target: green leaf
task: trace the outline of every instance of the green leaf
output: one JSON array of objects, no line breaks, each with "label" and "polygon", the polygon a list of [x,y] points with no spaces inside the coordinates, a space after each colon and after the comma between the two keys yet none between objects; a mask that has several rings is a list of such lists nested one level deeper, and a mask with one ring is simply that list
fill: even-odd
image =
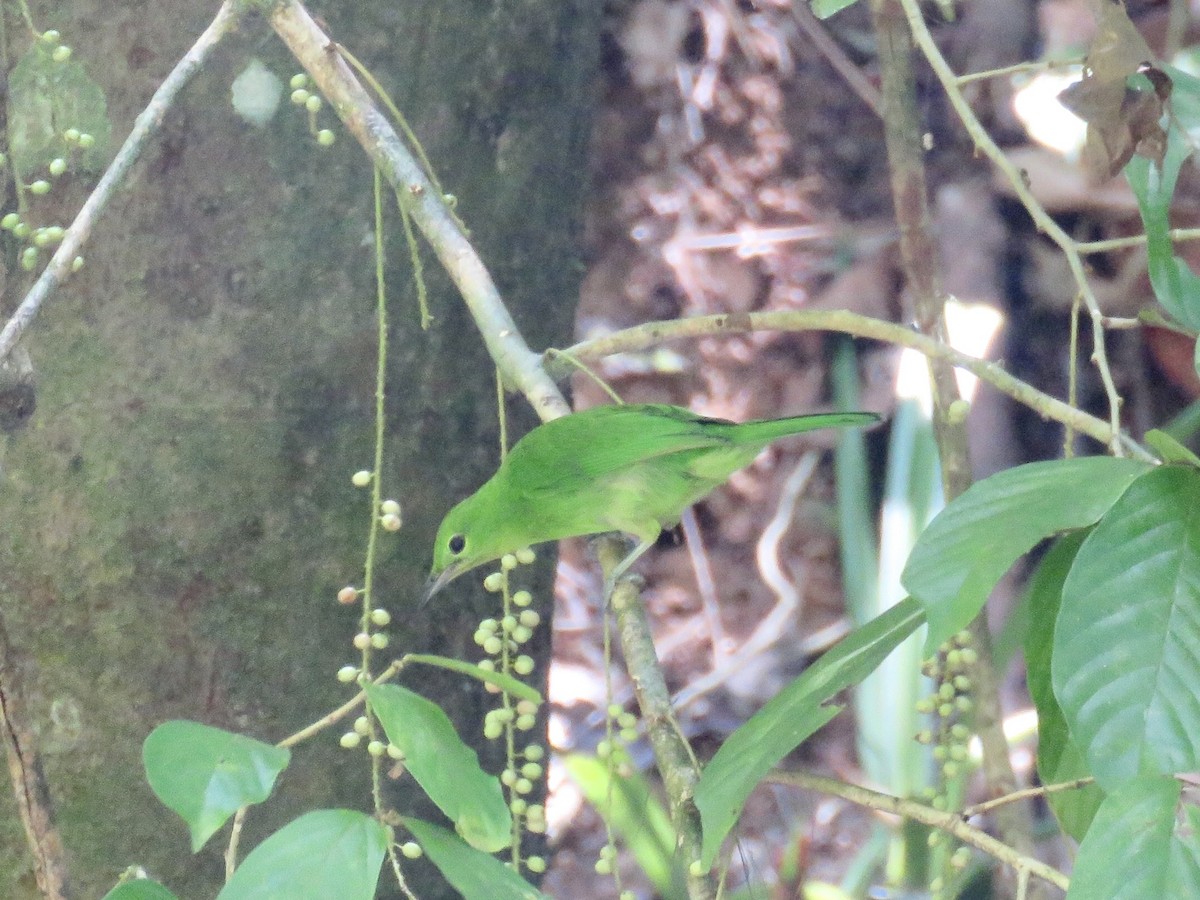
[{"label": "green leaf", "polygon": [[1151,429],[1145,433],[1144,440],[1165,463],[1181,463],[1200,468],[1200,458],[1168,433],[1157,429]]},{"label": "green leaf", "polygon": [[[56,63],[51,56],[52,48],[36,40],[10,74],[8,135],[16,174],[25,181],[44,176],[46,167],[54,158],[61,157],[89,172],[103,169],[111,133],[104,93],[75,58]],[[92,135],[96,142],[91,148],[83,150],[64,141],[62,134],[68,126]]]},{"label": "green leaf", "polygon": [[708,869],[753,789],[773,766],[837,714],[842,707],[824,704],[837,693],[858,682],[877,667],[892,650],[923,623],[923,614],[917,601],[908,598],[848,635],[778,694],[727,739],[704,770],[695,790],[695,803],[700,812],[703,832],[702,863]]},{"label": "green leaf", "polygon": [[1191,803],[1180,803],[1181,785],[1172,778],[1146,776],[1124,783],[1104,800],[1079,850],[1066,900],[1145,900],[1149,898],[1177,898],[1200,897],[1200,845],[1196,842],[1200,828],[1200,814]]},{"label": "green leaf", "polygon": [[1027,464],[1006,470],[979,482],[946,506],[919,538],[901,577],[905,588],[924,606],[929,625],[924,655],[932,655],[940,645],[969,624],[980,610],[997,582],[1018,558],[1048,536],[1094,524],[1148,465],[1127,459],[1089,457]]},{"label": "green leaf", "polygon": [[[1063,537],[1048,551],[1030,581],[1026,595],[1031,618],[1025,638],[1027,685],[1038,713],[1038,740],[1037,763],[1041,784],[1063,783],[1092,775],[1079,749],[1071,739],[1065,718],[1053,692],[1051,669],[1054,630],[1060,607],[1063,586],[1080,546],[1088,533],[1082,530]],[[1098,786],[1090,785],[1079,789],[1049,794],[1047,799],[1064,832],[1081,841],[1105,795]]]},{"label": "green leaf", "polygon": [[811,7],[814,14],[818,19],[824,19],[829,17],[843,9],[852,5],[858,0],[812,0]]},{"label": "green leaf", "polygon": [[1138,775],[1168,774],[1200,768],[1200,654],[1200,472],[1190,467],[1162,466],[1136,480],[1083,542],[1065,584],[1055,632],[1052,675],[1055,692],[1073,736],[1102,787],[1109,790]]},{"label": "green leaf", "polygon": [[499,780],[481,770],[476,752],[461,740],[449,719],[440,707],[423,697],[397,685],[366,685],[365,691],[391,742],[401,749],[405,766],[429,797],[455,825],[457,831],[471,846],[486,852],[496,852],[510,845],[512,820]]},{"label": "green leaf", "polygon": [[569,753],[564,760],[568,771],[588,800],[627,845],[659,895],[669,899],[687,896],[681,872],[674,865],[675,836],[667,812],[650,791],[645,779],[638,774],[628,777],[612,777],[606,764],[595,757]]},{"label": "green leaf", "polygon": [[373,900],[389,837],[389,831],[374,818],[353,810],[320,810],[307,813],[273,834],[252,851],[218,895],[218,900],[337,900]]},{"label": "green leaf", "polygon": [[135,879],[116,886],[104,896],[101,900],[179,900],[172,892],[158,882],[148,879]]},{"label": "green leaf", "polygon": [[248,737],[191,721],[175,720],[160,724],[146,739],[143,746],[143,762],[150,787],[163,804],[181,816],[189,827],[193,852],[197,852],[238,808],[261,802],[269,796],[277,776],[288,764],[291,752]]},{"label": "green leaf", "polygon": [[552,900],[524,880],[510,868],[495,858],[471,847],[449,831],[421,820],[405,817],[402,821],[430,859],[452,886],[462,894],[464,900]]},{"label": "green leaf", "polygon": [[408,654],[405,658],[406,662],[419,663],[450,670],[471,676],[483,682],[492,684],[520,699],[525,699],[539,705],[544,701],[541,694],[532,687],[505,673],[483,669],[471,663],[438,655],[422,654]]},{"label": "green leaf", "polygon": [[1170,234],[1169,208],[1182,164],[1192,152],[1191,142],[1173,122],[1169,129],[1166,153],[1160,172],[1151,160],[1135,155],[1126,166],[1124,171],[1137,199],[1147,238],[1148,270],[1155,295],[1163,306],[1176,320],[1194,331],[1200,329],[1200,280],[1183,259],[1175,255]]}]

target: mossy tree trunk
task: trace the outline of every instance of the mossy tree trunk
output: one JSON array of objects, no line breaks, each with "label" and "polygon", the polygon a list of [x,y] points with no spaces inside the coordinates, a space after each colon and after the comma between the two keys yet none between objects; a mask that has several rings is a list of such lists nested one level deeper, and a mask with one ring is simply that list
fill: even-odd
[{"label": "mossy tree trunk", "polygon": [[[0,607],[46,770],[77,896],[100,896],[127,865],[141,864],[185,897],[214,896],[222,879],[221,834],[197,857],[189,855],[184,825],[156,802],[141,776],[140,742],[162,720],[185,717],[276,741],[347,699],[333,674],[354,657],[355,612],[333,602],[339,586],[360,582],[369,510],[349,476],[371,461],[375,354],[371,171],[362,151],[343,135],[331,149],[316,146],[303,113],[286,101],[265,129],[246,124],[230,108],[230,81],[256,56],[285,82],[297,69],[263,20],[247,21],[167,117],[164,134],[88,244],[86,267],[46,307],[22,343],[34,365],[37,409],[24,426],[0,438]],[[578,278],[577,247],[599,5],[581,0],[364,0],[321,9],[333,34],[367,64],[407,115],[533,347],[568,338]],[[439,516],[494,468],[498,443],[493,369],[449,282],[426,255],[435,325],[421,333],[402,236],[394,215],[388,235],[392,318],[383,494],[403,503],[405,528],[383,539],[376,601],[393,612],[391,653],[422,651],[473,658],[472,631],[492,602],[465,579],[423,611],[415,606]],[[187,0],[119,3],[80,0],[71,4],[34,3],[37,27],[57,28],[106,93],[116,141],[216,7]],[[366,755],[337,750],[337,730],[299,748],[273,799],[250,815],[243,847],[306,809],[368,804]],[[479,741],[486,699],[472,683],[420,673],[404,682],[443,704],[464,733]],[[11,796],[0,798],[0,897],[31,896],[29,860]],[[95,177],[67,177],[39,207],[48,220],[68,221]],[[5,303],[10,311],[26,283],[10,270]],[[29,43],[9,19],[9,53]],[[530,419],[514,401],[518,432]],[[327,109],[320,126],[339,129]]]}]

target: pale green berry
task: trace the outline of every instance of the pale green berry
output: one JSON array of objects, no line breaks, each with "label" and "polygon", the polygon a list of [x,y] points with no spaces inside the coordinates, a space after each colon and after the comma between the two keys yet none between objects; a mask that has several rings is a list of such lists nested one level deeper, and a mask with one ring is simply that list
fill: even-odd
[{"label": "pale green berry", "polygon": [[528,761],[537,761],[544,758],[545,750],[542,746],[535,744],[531,744],[524,749],[523,754]]},{"label": "pale green berry", "polygon": [[544,771],[542,766],[537,763],[527,762],[521,766],[521,773],[524,777],[535,780],[541,777]]},{"label": "pale green berry", "polygon": [[365,735],[369,734],[371,726],[369,718],[366,716],[358,716],[353,724],[353,730],[361,735]]},{"label": "pale green berry", "polygon": [[353,604],[358,598],[359,594],[356,588],[348,585],[340,589],[337,594],[337,600],[339,604],[346,605]]},{"label": "pale green berry", "polygon": [[51,55],[54,62],[59,63],[63,63],[70,59],[72,52],[71,48],[69,46],[60,44],[53,51]]},{"label": "pale green berry", "polygon": [[516,771],[510,768],[506,768],[501,773],[499,779],[503,785],[510,787],[514,785],[518,778]]},{"label": "pale green berry", "polygon": [[385,754],[386,746],[381,740],[373,740],[368,743],[367,749],[368,754],[374,757],[379,757]]},{"label": "pale green berry", "polygon": [[536,714],[539,705],[529,700],[520,700],[516,705],[516,713],[529,715]]},{"label": "pale green berry", "polygon": [[359,470],[352,475],[352,484],[357,487],[365,487],[371,483],[372,473],[368,470]]},{"label": "pale green berry", "polygon": [[323,147],[327,147],[332,145],[335,143],[336,137],[333,131],[329,129],[322,129],[317,132],[316,138],[319,145]]},{"label": "pale green berry", "polygon": [[30,192],[36,195],[45,195],[51,190],[51,184],[47,181],[43,179],[38,179],[29,185]]},{"label": "pale green berry", "polygon": [[479,630],[484,632],[490,635],[494,635],[499,629],[499,622],[493,618],[486,618],[479,623]]},{"label": "pale green berry", "polygon": [[386,515],[390,514],[399,516],[401,512],[400,504],[394,499],[383,500],[380,506],[380,510],[381,514]]},{"label": "pale green berry", "polygon": [[503,726],[492,721],[485,723],[483,731],[484,737],[489,740],[495,740],[502,736],[503,732]]},{"label": "pale green berry", "polygon": [[91,149],[95,144],[95,137],[89,133],[81,132],[79,136],[78,142],[81,149]]},{"label": "pale green berry", "polygon": [[616,719],[626,710],[619,704],[613,703],[608,705],[606,710],[608,718]]},{"label": "pale green berry", "polygon": [[84,258],[81,256],[76,256],[72,261],[70,268],[71,272],[78,272],[84,266]]},{"label": "pale green berry", "polygon": [[514,554],[509,553],[503,555],[500,560],[500,564],[502,571],[511,571],[518,565],[516,557]]},{"label": "pale green berry", "polygon": [[339,742],[342,747],[348,749],[352,749],[358,747],[361,742],[361,735],[352,731],[344,733],[340,738]]},{"label": "pale green berry", "polygon": [[371,636],[365,632],[358,632],[352,640],[352,645],[357,649],[364,650],[371,646]]},{"label": "pale green berry", "polygon": [[972,666],[976,664],[978,660],[978,653],[973,647],[966,647],[961,651],[963,664],[967,666]]},{"label": "pale green berry", "polygon": [[485,640],[482,646],[484,652],[490,655],[496,655],[501,653],[504,645],[502,640],[493,634]]},{"label": "pale green berry", "polygon": [[533,784],[529,779],[523,778],[518,778],[513,786],[516,792],[520,794],[525,794],[530,793],[533,789]]},{"label": "pale green berry", "polygon": [[540,874],[546,871],[546,861],[541,856],[530,856],[525,861],[525,867],[531,872]]},{"label": "pale green berry", "polygon": [[483,583],[484,589],[490,592],[497,592],[502,589],[504,582],[504,578],[502,574],[498,572],[492,572],[484,579]]},{"label": "pale green berry", "polygon": [[60,242],[65,234],[65,230],[62,226],[56,225],[45,227],[45,233],[49,242],[52,243],[56,243]]},{"label": "pale green berry", "polygon": [[60,157],[52,160],[48,166],[48,170],[51,175],[56,177],[61,175],[66,171],[67,165],[66,160]]},{"label": "pale green berry", "polygon": [[309,91],[303,88],[298,88],[293,90],[290,96],[291,102],[298,106],[306,104],[311,95]]},{"label": "pale green berry", "polygon": [[44,248],[51,242],[45,228],[39,228],[35,230],[32,239],[32,243],[37,247]]},{"label": "pale green berry", "polygon": [[385,531],[392,532],[398,531],[402,525],[402,520],[397,514],[389,513],[382,516],[380,520],[380,525]]},{"label": "pale green berry", "polygon": [[482,659],[477,664],[478,668],[485,671],[491,672],[495,672],[495,661],[491,659]]},{"label": "pale green berry", "polygon": [[395,744],[390,743],[387,745],[386,752],[388,757],[394,760],[400,760],[404,758],[403,750]]},{"label": "pale green berry", "polygon": [[518,797],[513,799],[509,804],[510,809],[514,816],[521,816],[527,808],[528,804],[524,799]]},{"label": "pale green berry", "polygon": [[700,860],[693,860],[689,865],[689,873],[694,877],[702,877],[705,873],[705,868]]},{"label": "pale green berry", "polygon": [[601,759],[605,759],[612,755],[613,745],[608,739],[602,739],[597,743],[596,750],[596,756]]},{"label": "pale green berry", "polygon": [[358,676],[359,670],[356,666],[348,665],[340,668],[337,673],[338,682],[347,683],[353,682]]},{"label": "pale green berry", "polygon": [[532,657],[525,655],[519,655],[513,662],[513,669],[517,674],[522,676],[530,674],[535,670],[535,662]]},{"label": "pale green berry", "polygon": [[411,859],[419,859],[423,854],[422,848],[415,842],[409,841],[402,844],[400,847],[401,854],[406,858]]},{"label": "pale green berry", "polygon": [[315,94],[311,94],[306,100],[304,104],[307,110],[312,113],[316,113],[321,108],[322,104],[321,97]]},{"label": "pale green berry", "polygon": [[595,872],[600,875],[609,875],[612,871],[612,866],[610,861],[606,859],[598,859],[594,865]]},{"label": "pale green berry", "polygon": [[619,727],[626,729],[636,727],[638,720],[637,716],[630,712],[623,711],[616,716]]},{"label": "pale green berry", "polygon": [[533,633],[531,629],[519,624],[513,631],[511,635],[514,641],[518,644],[524,643],[531,639]]},{"label": "pale green berry", "polygon": [[12,230],[20,221],[19,214],[15,212],[9,212],[0,219],[0,228],[7,230]]},{"label": "pale green berry", "polygon": [[80,130],[74,127],[66,129],[63,133],[63,138],[69,143],[75,143],[79,141],[81,136]]},{"label": "pale green berry", "polygon": [[532,602],[532,596],[530,592],[526,590],[521,590],[513,594],[512,601],[518,607],[528,607]]},{"label": "pale green berry", "polygon": [[533,563],[536,558],[536,553],[530,548],[526,547],[518,550],[514,553],[517,559],[522,565],[528,565]]},{"label": "pale green berry", "polygon": [[59,30],[55,29],[48,29],[40,35],[40,39],[47,44],[57,45],[61,39],[61,34]]},{"label": "pale green berry", "polygon": [[500,620],[500,627],[506,634],[512,632],[517,626],[517,620],[515,616],[507,615]]},{"label": "pale green berry", "polygon": [[516,728],[521,731],[530,731],[536,726],[536,719],[534,715],[525,714],[517,717],[515,724]]},{"label": "pale green berry", "polygon": [[389,637],[386,633],[380,632],[371,635],[370,643],[372,648],[381,650],[387,647],[391,641]]},{"label": "pale green berry", "polygon": [[29,236],[32,230],[30,225],[25,222],[18,222],[13,228],[13,233],[15,237],[22,240]]},{"label": "pale green berry", "polygon": [[385,627],[390,623],[391,619],[390,613],[386,610],[381,608],[376,608],[371,611],[370,616],[370,621],[375,625],[379,627]]},{"label": "pale green berry", "polygon": [[599,854],[600,858],[610,860],[614,860],[617,856],[617,849],[611,844],[607,844],[600,849]]},{"label": "pale green berry", "polygon": [[624,728],[619,731],[621,739],[627,743],[634,743],[638,738],[638,731],[634,728]]},{"label": "pale green berry", "polygon": [[31,271],[36,267],[38,258],[38,250],[34,247],[27,247],[22,253],[20,262],[23,269],[27,271]]},{"label": "pale green berry", "polygon": [[518,617],[520,624],[528,628],[536,628],[540,622],[540,616],[536,611],[529,609],[523,609],[520,613]]},{"label": "pale green berry", "polygon": [[292,76],[289,83],[290,88],[294,90],[306,87],[308,83],[308,76],[304,73],[297,73]]}]

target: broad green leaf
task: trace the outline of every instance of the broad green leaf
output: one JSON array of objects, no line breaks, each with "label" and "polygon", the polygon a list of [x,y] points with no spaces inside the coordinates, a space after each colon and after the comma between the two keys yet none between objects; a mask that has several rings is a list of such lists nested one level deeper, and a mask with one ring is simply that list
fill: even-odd
[{"label": "broad green leaf", "polygon": [[836,715],[842,707],[825,703],[842,690],[858,682],[877,667],[890,652],[924,622],[920,604],[910,597],[848,635],[763,707],[727,739],[704,770],[695,790],[695,803],[700,812],[703,832],[702,865],[710,868],[723,841],[735,823],[747,798],[761,779],[780,760]]},{"label": "broad green leaf", "polygon": [[1168,433],[1157,429],[1151,429],[1144,434],[1144,442],[1153,449],[1165,463],[1183,463],[1200,469],[1200,458]]},{"label": "broad green leaf", "polygon": [[277,776],[288,764],[291,752],[248,737],[191,721],[175,720],[160,724],[146,739],[143,746],[143,762],[150,787],[163,804],[181,816],[189,827],[193,852],[197,852],[238,808],[261,802],[269,796]]},{"label": "broad green leaf", "polygon": [[[1054,630],[1060,607],[1063,586],[1079,548],[1088,533],[1082,530],[1062,537],[1046,554],[1030,581],[1027,593],[1030,621],[1025,640],[1027,684],[1038,714],[1038,740],[1037,765],[1041,784],[1051,784],[1071,781],[1091,774],[1078,747],[1073,742],[1052,687],[1051,666]],[[1105,795],[1096,785],[1050,794],[1047,799],[1065,833],[1081,841]]]},{"label": "broad green leaf", "polygon": [[450,670],[471,676],[483,682],[492,684],[520,699],[526,699],[539,705],[544,701],[541,694],[530,686],[503,672],[485,670],[474,664],[453,658],[427,654],[408,654],[405,658],[406,662],[419,663]]},{"label": "broad green leaf", "polygon": [[[74,58],[55,63],[51,55],[53,48],[41,41],[35,41],[32,47],[19,61],[9,76],[8,135],[16,174],[25,182],[46,176],[46,167],[54,158],[62,157],[72,165],[88,171],[99,171],[104,167],[111,130],[103,91],[87,74],[83,66]],[[95,144],[85,150],[65,141],[63,133],[68,126],[92,135]]]},{"label": "broad green leaf", "polygon": [[136,879],[118,885],[106,894],[101,900],[179,900],[172,892],[158,882],[148,879]]},{"label": "broad green leaf", "polygon": [[510,845],[512,820],[499,780],[481,770],[476,752],[464,743],[441,708],[425,698],[398,685],[367,685],[365,689],[370,703],[383,726],[390,741],[401,749],[405,766],[429,797],[455,825],[456,830],[471,846],[489,853],[498,851]]},{"label": "broad green leaf", "polygon": [[1200,470],[1181,466],[1161,466],[1136,480],[1083,542],[1065,584],[1055,631],[1052,674],[1054,689],[1071,732],[1101,786],[1109,791],[1135,776],[1193,771],[1200,766],[1200,527]]},{"label": "broad green leaf", "polygon": [[552,900],[524,880],[513,870],[497,859],[471,847],[449,831],[420,820],[406,817],[402,819],[403,824],[412,834],[427,856],[465,900]]},{"label": "broad green leaf", "polygon": [[1200,815],[1194,805],[1181,802],[1181,785],[1173,778],[1147,776],[1134,779],[1117,788],[1103,802],[1078,852],[1067,900],[1147,900],[1151,898],[1200,898]]},{"label": "broad green leaf", "polygon": [[929,625],[925,648],[927,657],[977,615],[994,586],[1017,559],[1046,537],[1094,524],[1136,478],[1150,467],[1145,463],[1109,457],[1092,457],[1025,464],[999,473],[977,483],[945,507],[920,536],[901,577],[905,588],[924,606]]},{"label": "broad green leaf", "polygon": [[829,17],[843,9],[852,5],[858,0],[812,0],[811,7],[814,14],[817,18],[824,19]]},{"label": "broad green leaf", "polygon": [[388,829],[371,817],[354,810],[320,810],[305,814],[270,836],[251,852],[218,895],[218,900],[373,900],[389,837]]},{"label": "broad green leaf", "polygon": [[686,890],[682,874],[673,864],[675,856],[675,836],[667,812],[650,791],[645,778],[636,773],[630,777],[612,777],[606,764],[595,757],[569,753],[564,760],[567,769],[586,797],[618,836],[622,838],[660,896],[668,899],[686,897]]},{"label": "broad green leaf", "polygon": [[1137,199],[1147,239],[1148,272],[1155,295],[1166,310],[1180,323],[1193,330],[1200,330],[1200,280],[1183,259],[1175,255],[1170,234],[1169,208],[1182,164],[1192,152],[1191,140],[1173,123],[1168,130],[1167,148],[1161,171],[1151,160],[1135,155],[1126,166],[1124,171]]}]

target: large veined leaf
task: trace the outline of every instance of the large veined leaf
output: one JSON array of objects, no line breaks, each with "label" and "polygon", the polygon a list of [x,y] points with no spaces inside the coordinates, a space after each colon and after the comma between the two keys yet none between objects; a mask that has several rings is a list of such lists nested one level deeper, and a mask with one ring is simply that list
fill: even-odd
[{"label": "large veined leaf", "polygon": [[1118,788],[1104,800],[1079,850],[1066,900],[1147,900],[1151,898],[1200,898],[1200,810],[1190,804],[1180,803],[1181,785],[1174,779],[1163,776],[1146,776],[1130,781]]},{"label": "large veined leaf", "polygon": [[1200,768],[1200,471],[1185,466],[1163,466],[1137,479],[1082,544],[1066,581],[1055,632],[1052,676],[1055,692],[1074,737],[1099,783],[1108,790],[1138,775],[1175,773]]},{"label": "large veined leaf", "polygon": [[925,655],[932,655],[939,646],[977,616],[993,587],[1018,558],[1049,536],[1094,524],[1140,474],[1150,467],[1145,463],[1109,457],[1090,457],[1027,464],[1003,471],[977,483],[941,510],[919,538],[901,577],[905,588],[924,606],[929,626]]},{"label": "large veined leaf", "polygon": [[189,827],[193,852],[198,851],[239,807],[262,802],[269,796],[277,776],[288,764],[291,752],[244,736],[192,721],[176,720],[160,724],[146,739],[143,746],[143,760],[148,782],[162,803],[182,817]]},{"label": "large veined leaf", "polygon": [[[1038,739],[1037,762],[1039,778],[1044,785],[1065,782],[1091,775],[1082,754],[1070,736],[1066,720],[1053,692],[1051,666],[1054,630],[1061,604],[1062,589],[1080,546],[1089,532],[1079,531],[1062,538],[1047,552],[1030,581],[1028,591],[1030,621],[1025,640],[1027,684],[1038,714]],[[1080,789],[1051,793],[1047,799],[1063,830],[1077,840],[1081,841],[1105,795],[1095,784]]]},{"label": "large veined leaf", "polygon": [[251,852],[218,895],[218,900],[373,900],[389,837],[389,831],[373,818],[356,810],[316,810],[301,816],[270,836]]},{"label": "large veined leaf", "polygon": [[498,859],[473,848],[452,833],[435,825],[405,816],[401,822],[412,834],[427,856],[465,900],[550,900]]},{"label": "large veined leaf", "polygon": [[429,797],[454,823],[457,831],[471,846],[486,852],[496,852],[510,845],[512,824],[511,815],[498,779],[481,770],[476,752],[464,743],[441,708],[425,698],[397,685],[365,685],[367,696],[390,741],[401,749],[405,766]]},{"label": "large veined leaf", "polygon": [[695,790],[695,802],[701,816],[703,839],[701,861],[706,868],[711,866],[721,845],[737,819],[744,803],[760,780],[780,760],[837,714],[841,706],[824,704],[838,692],[859,681],[878,666],[898,644],[915,631],[924,620],[920,605],[909,597],[886,612],[852,632],[778,694],[727,739],[704,770]]}]

